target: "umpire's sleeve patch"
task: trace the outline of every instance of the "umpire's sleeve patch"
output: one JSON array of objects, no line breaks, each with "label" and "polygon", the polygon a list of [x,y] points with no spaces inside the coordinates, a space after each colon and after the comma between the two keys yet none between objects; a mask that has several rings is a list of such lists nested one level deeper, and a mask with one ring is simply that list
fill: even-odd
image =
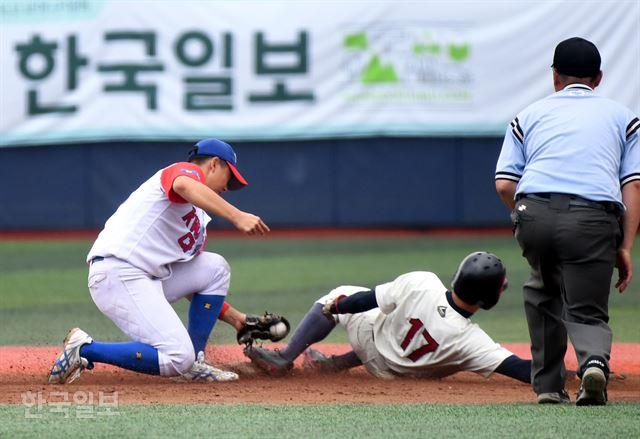
[{"label": "umpire's sleeve patch", "polygon": [[640,127],[640,119],[636,117],[628,124],[626,131],[626,139],[629,140],[632,135],[637,132]]},{"label": "umpire's sleeve patch", "polygon": [[511,125],[512,132],[516,138],[521,142],[519,143],[524,143],[524,134],[519,122],[518,118],[516,117],[515,119],[511,121],[510,125]]}]

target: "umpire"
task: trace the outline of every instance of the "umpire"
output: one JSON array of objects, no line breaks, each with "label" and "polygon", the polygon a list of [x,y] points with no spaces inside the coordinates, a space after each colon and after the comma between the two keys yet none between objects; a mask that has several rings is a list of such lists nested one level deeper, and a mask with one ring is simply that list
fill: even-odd
[{"label": "umpire", "polygon": [[503,202],[511,209],[516,238],[533,272],[524,286],[523,292],[532,350],[532,384],[540,403],[561,403],[571,401],[565,390],[564,358],[568,335],[576,351],[581,382],[576,401],[576,405],[605,405],[607,398],[606,392],[612,336],[608,321],[608,301],[613,270],[617,265],[619,276],[616,286],[622,293],[632,279],[631,251],[640,219],[640,147],[638,143],[640,121],[628,108],[593,93],[602,80],[600,53],[594,44],[582,38],[571,38],[557,44],[552,64],[555,93],[528,106],[512,121],[506,133],[495,174],[496,188]]}]

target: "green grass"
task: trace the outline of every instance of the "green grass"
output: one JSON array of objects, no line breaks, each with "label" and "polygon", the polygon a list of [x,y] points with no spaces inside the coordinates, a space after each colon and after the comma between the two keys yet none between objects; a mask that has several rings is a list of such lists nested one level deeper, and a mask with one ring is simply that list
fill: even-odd
[{"label": "green grass", "polygon": [[[76,419],[76,407],[71,407],[68,420],[59,413],[50,413],[50,406],[42,406],[42,419],[26,419],[24,405],[0,405],[0,437],[163,437],[174,431],[185,437],[298,438],[423,437],[640,437],[640,404],[611,404],[605,407],[544,407],[533,405],[374,405],[370,404],[310,405],[183,405],[119,405],[116,416],[97,416],[92,419]],[[343,239],[212,239],[208,248],[223,254],[231,264],[233,274],[230,301],[240,310],[258,313],[267,309],[282,313],[295,325],[317,297],[342,284],[374,286],[407,271],[427,269],[436,273],[447,283],[461,258],[473,250],[486,249],[499,255],[506,262],[511,287],[493,311],[479,313],[474,318],[497,342],[528,341],[520,288],[529,273],[514,240],[509,237],[412,237],[407,238]],[[80,325],[98,339],[123,340],[123,334],[93,305],[86,286],[87,268],[83,261],[91,243],[86,241],[42,242],[0,241],[0,344],[58,344],[70,326]],[[625,295],[611,294],[611,322],[615,341],[640,341],[636,319],[640,312],[640,282],[636,281]],[[213,343],[231,343],[236,339],[231,328],[219,323],[212,337]],[[344,331],[334,331],[327,341],[346,342]],[[186,302],[175,306],[180,315],[186,317]]]},{"label": "green grass", "polygon": [[[245,312],[259,313],[266,310],[282,313],[295,325],[316,299],[338,285],[346,284],[371,286],[391,280],[401,273],[416,270],[432,270],[447,284],[460,259],[473,250],[486,249],[499,255],[507,264],[510,287],[498,305],[489,312],[480,312],[473,318],[496,340],[502,342],[524,342],[528,340],[521,295],[521,286],[530,273],[513,238],[505,237],[407,237],[356,239],[211,239],[207,249],[225,255],[232,268],[232,286],[229,300],[236,307]],[[80,326],[97,339],[124,340],[124,336],[93,304],[86,286],[87,267],[83,261],[91,245],[90,241],[0,241],[0,345],[59,344],[69,327]],[[640,341],[636,321],[640,311],[640,282],[636,280],[623,296],[613,291],[610,302],[611,323],[615,341]],[[232,343],[236,337],[228,325],[218,324],[212,337],[213,343]],[[346,337],[343,331],[334,331],[326,341],[345,342]],[[175,305],[179,315],[186,317],[187,302]],[[636,264],[640,256],[636,248],[634,256]]]},{"label": "green grass", "polygon": [[640,405],[617,404],[604,407],[589,407],[579,408],[574,406],[548,407],[529,405],[374,405],[370,404],[326,405],[246,405],[122,405],[117,408],[118,416],[97,416],[93,419],[76,419],[73,406],[67,419],[60,413],[49,413],[49,407],[43,406],[42,419],[25,419],[25,408],[21,406],[0,406],[0,437],[61,437],[65,435],[80,437],[166,437],[169,431],[180,431],[180,437],[289,438],[345,438],[400,437],[404,438],[451,437],[493,438],[500,437],[553,437],[574,438],[597,437],[637,437],[640,433]]}]

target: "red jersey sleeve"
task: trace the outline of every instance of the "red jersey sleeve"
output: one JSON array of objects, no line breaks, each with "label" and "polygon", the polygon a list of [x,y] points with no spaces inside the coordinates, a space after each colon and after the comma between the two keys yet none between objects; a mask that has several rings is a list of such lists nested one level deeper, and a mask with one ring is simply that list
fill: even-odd
[{"label": "red jersey sleeve", "polygon": [[172,188],[174,180],[179,176],[183,175],[193,179],[202,183],[204,183],[205,176],[200,167],[192,163],[184,162],[178,162],[164,169],[161,174],[161,185],[167,197],[171,202],[180,203],[188,203],[181,196],[174,192]]}]

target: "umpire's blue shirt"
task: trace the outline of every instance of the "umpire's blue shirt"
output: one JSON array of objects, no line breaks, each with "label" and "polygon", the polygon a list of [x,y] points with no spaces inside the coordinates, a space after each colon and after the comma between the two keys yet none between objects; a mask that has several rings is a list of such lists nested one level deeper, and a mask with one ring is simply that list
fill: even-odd
[{"label": "umpire's blue shirt", "polygon": [[614,201],[622,204],[621,187],[634,180],[640,180],[640,146],[638,141],[640,121],[629,109],[614,101],[597,95],[587,85],[574,84],[528,106],[512,121],[506,133],[496,170],[495,178],[517,181],[516,194],[545,193],[560,193],[577,195],[593,201]]}]

